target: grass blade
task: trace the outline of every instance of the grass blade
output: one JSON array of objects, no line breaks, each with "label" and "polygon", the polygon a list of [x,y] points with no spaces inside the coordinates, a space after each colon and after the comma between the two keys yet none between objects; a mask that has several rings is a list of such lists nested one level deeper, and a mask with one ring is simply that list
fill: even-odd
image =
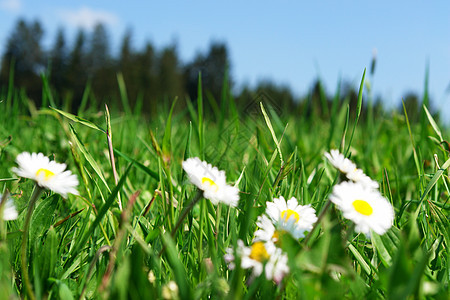
[{"label": "grass blade", "polygon": [[119,182],[116,186],[111,192],[109,196],[106,200],[104,204],[99,211],[93,223],[80,239],[77,244],[71,252],[71,255],[66,265],[70,265],[73,261],[79,254],[80,248],[84,246],[89,238],[93,235],[95,229],[100,223],[112,205],[113,205],[114,201],[123,185],[133,164],[130,164],[127,168],[125,172],[122,176]]},{"label": "grass blade", "polygon": [[77,116],[63,111],[55,108],[53,107],[49,107],[53,110],[72,121],[79,123],[88,127],[99,131],[103,133],[106,133],[106,131],[102,128],[95,124],[87,120]]}]

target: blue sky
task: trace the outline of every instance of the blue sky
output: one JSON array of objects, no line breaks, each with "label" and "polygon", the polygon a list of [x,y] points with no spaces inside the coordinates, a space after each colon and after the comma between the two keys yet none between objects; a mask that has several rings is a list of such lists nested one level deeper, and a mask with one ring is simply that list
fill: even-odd
[{"label": "blue sky", "polygon": [[133,29],[134,47],[141,48],[147,39],[159,49],[176,42],[181,60],[188,61],[200,51],[207,51],[211,41],[223,41],[227,43],[231,56],[231,72],[237,83],[253,85],[263,78],[287,85],[298,95],[305,95],[317,77],[322,78],[329,93],[333,93],[340,77],[358,86],[365,66],[369,69],[374,50],[377,54],[377,67],[372,83],[374,94],[383,97],[388,105],[398,105],[407,91],[423,94],[425,69],[428,62],[430,70],[430,92],[434,106],[450,116],[450,1],[330,1],[237,1],[233,0],[223,1],[116,1],[112,0],[78,1],[68,0],[64,1],[0,0],[0,52],[19,16],[24,17],[28,20],[39,19],[45,30],[44,43],[49,46],[53,43],[57,27],[64,27],[67,37],[72,39],[78,26],[90,30],[98,20],[108,25],[113,50],[118,46],[127,27]]}]

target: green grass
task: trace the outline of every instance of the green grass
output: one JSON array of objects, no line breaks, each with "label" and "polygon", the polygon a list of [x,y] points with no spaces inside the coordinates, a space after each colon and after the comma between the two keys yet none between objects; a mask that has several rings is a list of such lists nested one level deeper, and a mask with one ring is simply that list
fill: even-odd
[{"label": "green grass", "polygon": [[[66,199],[47,191],[38,200],[31,221],[27,253],[29,275],[36,299],[104,298],[109,299],[161,299],[170,281],[176,281],[180,299],[205,298],[251,299],[255,298],[312,299],[334,298],[373,299],[433,298],[448,299],[449,263],[449,196],[448,183],[449,152],[445,149],[448,130],[435,122],[425,107],[422,122],[410,124],[406,116],[394,112],[376,119],[369,115],[360,119],[362,92],[359,99],[356,115],[350,115],[347,104],[334,102],[330,118],[325,120],[319,116],[283,112],[278,116],[268,107],[255,102],[257,114],[246,114],[239,111],[228,91],[224,90],[222,102],[207,112],[203,97],[179,107],[184,100],[173,101],[172,108],[161,106],[158,116],[149,118],[128,106],[125,83],[120,75],[118,79],[125,112],[113,107],[110,112],[86,107],[75,116],[55,107],[35,108],[22,91],[10,89],[0,104],[0,187],[12,194],[20,214],[17,220],[1,223],[0,258],[0,299],[27,297],[20,265],[20,246],[27,207],[33,188],[32,180],[18,179],[11,170],[18,154],[24,151],[40,152],[68,165],[69,169],[78,175],[80,196],[70,196]],[[250,280],[250,272],[241,268],[229,269],[223,258],[226,248],[236,246],[238,239],[250,244],[256,229],[256,217],[264,212],[267,202],[278,196],[296,197],[301,204],[310,204],[320,213],[338,176],[326,161],[323,152],[339,148],[380,185],[381,192],[395,208],[394,226],[384,235],[370,238],[351,232],[351,223],[332,205],[306,245],[303,240],[286,240],[283,246],[289,257],[290,274],[278,285],[262,277]],[[211,205],[189,182],[181,166],[183,159],[197,156],[226,171],[228,181],[234,183],[239,179],[240,201],[237,208]],[[53,101],[44,79],[47,98]],[[184,212],[186,217],[176,226]]]}]

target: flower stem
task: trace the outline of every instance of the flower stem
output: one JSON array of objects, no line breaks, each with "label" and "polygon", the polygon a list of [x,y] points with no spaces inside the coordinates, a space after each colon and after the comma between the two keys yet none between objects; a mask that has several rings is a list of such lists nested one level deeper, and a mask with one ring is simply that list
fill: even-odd
[{"label": "flower stem", "polygon": [[[174,228],[172,229],[171,234],[172,238],[176,236],[175,235],[177,231],[190,211],[192,210],[196,203],[198,203],[202,198],[203,193],[199,190],[198,189],[197,193],[194,198],[183,210]],[[158,255],[160,257],[165,250],[165,245],[161,250]]]},{"label": "flower stem", "polygon": [[201,199],[203,194],[199,191],[198,191],[194,198],[183,210],[176,224],[171,233],[171,236],[174,237],[178,229],[179,228],[189,212],[190,212],[195,205]]},{"label": "flower stem", "polygon": [[303,242],[306,247],[307,245],[307,244],[312,235],[321,222],[326,212],[331,204],[331,201],[328,199],[319,216],[318,217],[318,218],[312,229],[305,238]]},{"label": "flower stem", "polygon": [[3,218],[4,218],[4,211],[7,200],[9,195],[8,190],[5,190],[2,196],[1,195],[0,206],[0,243],[6,240],[6,233],[5,226]]},{"label": "flower stem", "polygon": [[216,252],[218,249],[218,242],[219,244],[218,238],[219,230],[221,215],[221,210],[222,204],[219,202],[217,206],[216,216],[215,233],[214,231],[216,242]]},{"label": "flower stem", "polygon": [[200,218],[199,223],[198,244],[198,249],[197,247],[198,255],[198,261],[199,273],[201,273],[201,269],[203,252],[203,234],[205,219],[207,216],[207,212],[206,201],[208,201],[204,198],[203,197],[200,203]]},{"label": "flower stem", "polygon": [[28,272],[27,253],[27,245],[30,225],[32,213],[33,213],[34,207],[41,194],[44,189],[36,184],[32,195],[30,199],[26,216],[24,225],[22,241],[21,246],[21,271],[24,285],[29,298],[32,300],[36,299],[33,291]]},{"label": "flower stem", "polygon": [[354,233],[355,227],[355,223],[352,222],[347,229],[344,240],[345,246],[348,243],[352,242],[351,241],[352,234]]}]

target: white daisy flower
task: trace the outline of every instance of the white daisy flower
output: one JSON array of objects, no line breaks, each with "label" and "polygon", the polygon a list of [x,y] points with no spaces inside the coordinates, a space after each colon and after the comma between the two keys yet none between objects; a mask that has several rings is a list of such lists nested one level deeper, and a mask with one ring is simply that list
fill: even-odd
[{"label": "white daisy flower", "polygon": [[353,221],[356,225],[355,231],[360,232],[370,236],[370,229],[380,235],[384,234],[392,225],[394,217],[394,211],[392,206],[387,199],[382,196],[380,192],[360,183],[347,182],[343,182],[334,186],[330,199],[343,213],[344,217]]},{"label": "white daisy flower", "polygon": [[259,228],[254,235],[254,241],[258,241],[271,242],[275,244],[276,246],[281,247],[282,238],[284,234],[291,234],[282,228],[276,228],[269,217],[265,215],[259,216],[256,223]]},{"label": "white daisy flower", "polygon": [[18,215],[18,213],[14,204],[13,200],[10,198],[8,198],[4,204],[3,211],[3,220],[8,221],[17,219]]},{"label": "white daisy flower", "polygon": [[[235,261],[234,252],[233,248],[231,248],[231,247],[226,249],[226,254],[224,255],[224,259],[227,264],[229,269],[232,270],[235,268],[234,259]],[[239,245],[239,240],[238,243]]]},{"label": "white daisy flower", "polygon": [[13,167],[13,172],[22,177],[32,179],[41,187],[51,190],[56,193],[60,194],[66,199],[68,193],[78,195],[78,191],[76,189],[79,183],[77,176],[73,174],[70,170],[65,170],[67,166],[63,163],[58,163],[54,161],[50,161],[49,158],[40,153],[33,153],[23,152],[17,156],[16,161],[19,167],[17,168]]},{"label": "white daisy flower", "polygon": [[279,232],[275,227],[272,222],[266,215],[261,215],[263,216],[258,216],[257,222],[256,223],[259,228],[255,233],[255,237],[254,240],[257,241],[263,241],[267,242],[270,241],[276,244],[278,242],[279,238]]},{"label": "white daisy flower", "polygon": [[183,161],[182,166],[188,175],[190,181],[199,188],[204,191],[204,197],[210,200],[214,204],[216,205],[221,202],[233,207],[237,206],[239,199],[238,190],[237,188],[226,184],[226,176],[224,171],[220,171],[217,167],[212,167],[212,165],[196,157],[194,158],[190,158],[185,161]]},{"label": "white daisy flower", "polygon": [[278,285],[282,280],[290,271],[288,264],[287,266],[288,259],[287,255],[279,248],[276,248],[274,253],[270,257],[268,262],[265,266],[265,274],[267,279],[273,279]]},{"label": "white daisy flower", "polygon": [[273,243],[269,242],[256,241],[249,247],[244,246],[243,242],[239,239],[238,244],[238,252],[241,257],[241,267],[245,269],[252,269],[253,276],[257,277],[261,275],[264,270],[266,279],[271,280],[273,279],[276,283],[280,283],[284,276],[289,272],[289,268],[287,265],[287,256],[281,249],[276,247]]},{"label": "white daisy flower", "polygon": [[165,299],[179,299],[179,289],[177,283],[174,281],[170,281],[169,283],[165,284],[162,288],[162,298]]},{"label": "white daisy flower", "polygon": [[342,173],[347,174],[356,170],[357,169],[356,164],[354,164],[351,160],[347,158],[336,149],[331,149],[330,153],[326,152],[324,154],[326,158],[330,161],[330,163]]},{"label": "white daisy flower", "polygon": [[287,201],[281,196],[279,198],[275,198],[273,202],[267,202],[266,213],[269,217],[276,228],[289,232],[296,240],[305,236],[305,232],[309,231],[313,228],[313,224],[318,220],[314,209],[309,205],[299,205],[297,199],[293,197]]},{"label": "white daisy flower", "polygon": [[346,177],[351,180],[362,184],[370,188],[375,189],[379,188],[379,183],[373,180],[368,176],[360,169],[357,169],[353,171],[346,174]]},{"label": "white daisy flower", "polygon": [[347,177],[349,179],[355,182],[359,182],[371,188],[375,189],[379,187],[379,184],[364,173],[362,169],[357,168],[356,164],[349,159],[344,157],[344,155],[340,153],[338,149],[334,149],[329,152],[325,152],[325,157],[329,160],[331,164]]}]

